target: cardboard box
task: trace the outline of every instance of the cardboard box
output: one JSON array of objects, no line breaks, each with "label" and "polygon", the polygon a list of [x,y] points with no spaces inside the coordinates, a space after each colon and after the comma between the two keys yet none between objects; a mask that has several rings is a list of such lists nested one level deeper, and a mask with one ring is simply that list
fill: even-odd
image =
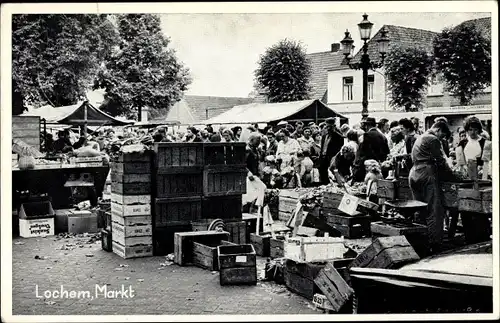
[{"label": "cardboard box", "polygon": [[97,215],[89,211],[82,211],[72,210],[72,214],[68,215],[68,232],[77,234],[82,233],[94,233],[98,231],[97,224]]},{"label": "cardboard box", "polygon": [[19,219],[19,230],[20,236],[26,238],[37,237],[50,236],[54,235],[54,231],[55,227],[54,222],[54,217],[53,216],[49,217],[30,219],[22,218],[24,219]]},{"label": "cardboard box", "polygon": [[50,201],[41,201],[39,202],[29,202],[21,204],[19,212],[19,219],[28,219],[41,218],[52,217],[56,214],[53,208]]}]

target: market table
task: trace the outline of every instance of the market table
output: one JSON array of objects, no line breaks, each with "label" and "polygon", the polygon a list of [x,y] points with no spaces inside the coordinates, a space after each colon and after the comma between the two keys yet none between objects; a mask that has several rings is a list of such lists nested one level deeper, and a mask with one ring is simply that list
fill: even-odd
[{"label": "market table", "polygon": [[64,186],[70,175],[72,174],[91,173],[94,177],[95,198],[91,199],[91,203],[97,205],[97,198],[102,196],[106,180],[110,169],[109,165],[97,166],[91,167],[69,164],[57,167],[47,167],[41,166],[31,169],[26,169],[12,168],[12,183],[13,207],[18,208],[21,202],[20,192],[25,191],[29,191],[32,193],[47,193],[51,198],[52,204],[54,208],[64,208],[68,206],[71,195],[70,189]]}]

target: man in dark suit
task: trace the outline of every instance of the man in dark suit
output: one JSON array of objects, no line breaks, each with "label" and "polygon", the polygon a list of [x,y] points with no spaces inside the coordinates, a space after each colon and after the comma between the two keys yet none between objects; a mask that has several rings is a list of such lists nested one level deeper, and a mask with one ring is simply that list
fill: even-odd
[{"label": "man in dark suit", "polygon": [[367,160],[373,159],[381,163],[385,161],[390,152],[387,139],[376,127],[376,122],[374,118],[368,117],[362,123],[363,130],[365,131],[362,142],[360,144],[357,154],[356,160],[354,165],[353,178],[354,182],[363,182],[366,175],[366,172],[364,162]]},{"label": "man in dark suit", "polygon": [[326,134],[322,137],[321,146],[319,172],[320,176],[320,180],[323,185],[329,184],[328,170],[330,166],[332,158],[339,152],[343,145],[344,139],[340,133],[336,129],[335,122],[335,118],[328,118],[326,121]]}]

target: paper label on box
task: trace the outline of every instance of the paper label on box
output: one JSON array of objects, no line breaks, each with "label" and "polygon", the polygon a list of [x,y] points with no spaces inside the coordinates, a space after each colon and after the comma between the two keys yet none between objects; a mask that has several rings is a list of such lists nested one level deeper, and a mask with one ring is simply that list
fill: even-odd
[{"label": "paper label on box", "polygon": [[236,256],[236,260],[234,260],[238,263],[242,263],[247,261],[247,257],[245,256]]},{"label": "paper label on box", "polygon": [[354,196],[345,193],[338,208],[341,211],[350,215],[351,215],[355,214],[358,206],[358,198]]}]

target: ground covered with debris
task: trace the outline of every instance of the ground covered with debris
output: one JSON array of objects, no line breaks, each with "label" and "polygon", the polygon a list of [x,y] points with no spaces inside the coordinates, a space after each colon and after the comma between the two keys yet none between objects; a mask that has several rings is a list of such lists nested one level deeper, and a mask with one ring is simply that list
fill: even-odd
[{"label": "ground covered with debris", "polygon": [[263,279],[266,259],[258,258],[258,273],[260,278],[256,286],[219,286],[219,272],[213,272],[192,266],[183,267],[173,264],[173,256],[140,258],[125,260],[114,254],[102,251],[99,234],[62,234],[54,237],[23,239],[19,238],[13,239],[12,296],[13,315],[110,315],[139,314],[148,315],[197,314],[202,315],[219,314],[321,314],[308,300],[292,293],[283,286]]}]

